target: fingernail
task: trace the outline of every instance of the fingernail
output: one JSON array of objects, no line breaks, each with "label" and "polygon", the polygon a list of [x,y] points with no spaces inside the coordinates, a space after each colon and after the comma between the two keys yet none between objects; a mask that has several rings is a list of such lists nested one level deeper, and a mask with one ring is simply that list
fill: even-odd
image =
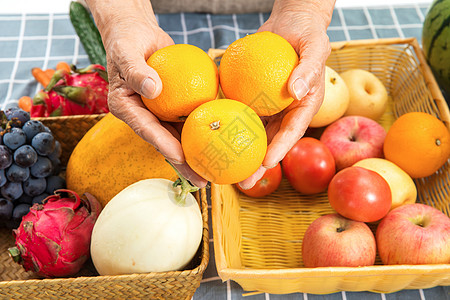
[{"label": "fingernail", "polygon": [[149,99],[154,99],[154,96],[153,98],[156,88],[156,84],[154,80],[150,78],[146,78],[142,84],[141,93],[142,96]]},{"label": "fingernail", "polygon": [[242,183],[238,183],[238,184],[242,189],[247,190],[252,188],[255,184],[256,183],[254,183],[250,185],[245,185],[245,184],[243,185]]},{"label": "fingernail", "polygon": [[276,163],[272,165],[263,165],[264,168],[268,170],[269,169],[271,169],[277,166],[279,164],[277,163]]},{"label": "fingernail", "polygon": [[177,165],[181,165],[185,162],[181,162],[175,159],[169,158],[166,157],[167,161],[168,161],[172,164]]},{"label": "fingernail", "polygon": [[297,78],[294,82],[292,88],[293,86],[293,91],[297,100],[301,100],[304,96],[306,96],[310,89],[309,88],[304,80],[300,78]]}]

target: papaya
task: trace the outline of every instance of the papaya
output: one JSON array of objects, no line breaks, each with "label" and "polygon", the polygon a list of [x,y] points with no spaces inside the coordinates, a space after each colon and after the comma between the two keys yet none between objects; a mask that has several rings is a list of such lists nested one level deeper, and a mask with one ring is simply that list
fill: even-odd
[{"label": "papaya", "polygon": [[80,194],[89,193],[96,197],[103,206],[124,188],[140,180],[152,178],[162,178],[173,180],[177,178],[176,172],[159,152],[155,148],[140,137],[125,123],[111,114],[109,112],[89,130],[76,145],[69,158],[66,170],[66,182],[67,188]]}]

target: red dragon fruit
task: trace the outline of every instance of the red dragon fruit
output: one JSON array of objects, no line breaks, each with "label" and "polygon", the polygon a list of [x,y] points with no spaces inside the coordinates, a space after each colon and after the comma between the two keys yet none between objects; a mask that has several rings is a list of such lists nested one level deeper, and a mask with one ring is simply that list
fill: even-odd
[{"label": "red dragon fruit", "polygon": [[31,117],[38,117],[61,116],[89,114],[99,114],[108,112],[107,99],[109,85],[107,79],[107,75],[104,66],[94,64],[82,69],[77,69],[73,65],[70,73],[64,70],[56,70],[47,87],[43,90],[37,93],[33,99],[33,104],[31,110]]},{"label": "red dragon fruit", "polygon": [[[8,249],[11,257],[27,271],[31,270],[44,277],[65,277],[74,275],[80,270],[90,255],[90,248],[91,234],[96,220],[101,210],[101,205],[93,196],[86,194],[87,200],[81,198],[73,191],[60,189],[44,200],[42,204],[34,204],[28,214],[24,216],[19,227],[13,231],[16,246]],[[61,193],[67,193],[68,197],[62,198]]]}]

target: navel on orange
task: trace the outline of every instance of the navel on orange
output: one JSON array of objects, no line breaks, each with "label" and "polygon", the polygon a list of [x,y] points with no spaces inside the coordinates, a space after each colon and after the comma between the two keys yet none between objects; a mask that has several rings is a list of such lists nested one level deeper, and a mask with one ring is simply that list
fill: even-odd
[{"label": "navel on orange", "polygon": [[238,101],[227,99],[218,99],[203,104],[196,108],[188,117],[183,127],[181,135],[181,143],[186,161],[191,168],[201,176],[209,181],[219,184],[231,184],[239,182],[249,177],[260,167],[265,156],[267,147],[267,136],[263,125],[257,114],[248,106]]},{"label": "navel on orange", "polygon": [[435,173],[440,167],[446,163],[450,155],[450,134],[448,129],[442,121],[430,114],[423,112],[410,112],[399,117],[392,125],[388,131],[384,143],[384,157],[394,163],[401,168],[413,178],[419,178],[429,176]]},{"label": "navel on orange", "polygon": [[289,42],[282,37],[272,32],[266,31],[248,35],[232,43],[225,51],[221,60],[219,68],[219,74],[221,87],[226,98],[237,100],[249,105],[260,116],[269,116],[277,113],[281,111],[293,102],[293,99],[288,92],[287,83],[290,76],[293,70],[298,64],[299,60],[296,52]]},{"label": "navel on orange", "polygon": [[184,121],[191,111],[201,104],[216,98],[218,92],[219,80],[217,67],[211,58],[201,49],[195,46],[186,44],[178,44],[165,47],[153,53],[147,61],[148,65],[155,69],[162,81],[163,87],[161,94],[156,99],[148,99],[142,96],[142,99],[147,108],[157,116],[160,120],[165,121],[177,122]]}]

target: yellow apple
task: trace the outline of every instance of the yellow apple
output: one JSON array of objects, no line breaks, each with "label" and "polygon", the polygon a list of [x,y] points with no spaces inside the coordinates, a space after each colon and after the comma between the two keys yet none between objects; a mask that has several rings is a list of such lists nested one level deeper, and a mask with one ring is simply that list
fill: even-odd
[{"label": "yellow apple", "polygon": [[322,127],[330,124],[338,119],[343,116],[349,104],[349,92],[345,83],[343,80],[335,70],[327,66],[326,65],[325,76],[325,90],[324,99],[319,110],[313,118],[309,126],[317,128],[318,127]]},{"label": "yellow apple", "polygon": [[377,121],[384,113],[387,107],[388,96],[387,91],[383,83],[371,72],[361,69],[353,69],[340,73],[341,78],[345,81],[348,89],[350,98],[348,107],[344,115],[357,115],[367,117]]},{"label": "yellow apple", "polygon": [[417,196],[417,189],[412,179],[408,174],[395,164],[383,158],[367,158],[357,162],[352,166],[359,166],[376,172],[386,180],[390,186],[392,198],[391,210],[402,205],[415,203]]}]

